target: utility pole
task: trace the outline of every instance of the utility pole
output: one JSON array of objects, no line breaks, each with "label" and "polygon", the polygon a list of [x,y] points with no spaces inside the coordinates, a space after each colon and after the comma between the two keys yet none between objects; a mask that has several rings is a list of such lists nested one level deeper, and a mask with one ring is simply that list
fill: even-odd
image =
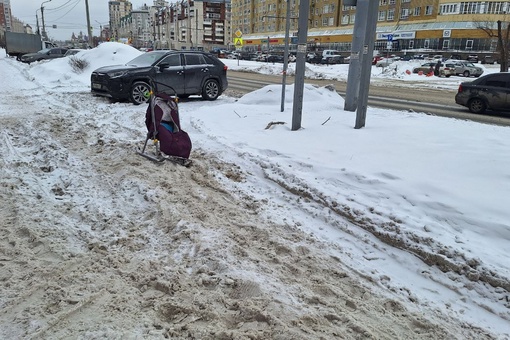
[{"label": "utility pole", "polygon": [[39,35],[41,34],[40,29],[38,16],[37,11],[39,11],[39,9],[37,9],[36,12],[36,18],[37,34]]},{"label": "utility pole", "polygon": [[371,70],[372,67],[371,62],[373,55],[375,40],[377,22],[378,6],[379,2],[371,0],[360,0],[357,2],[361,3],[365,2],[368,4],[367,9],[367,14],[366,29],[363,46],[363,55],[361,61],[360,85],[359,89],[356,118],[355,129],[359,129],[365,126],[368,97],[369,88],[370,84]]},{"label": "utility pole", "polygon": [[92,29],[90,21],[89,9],[88,0],[85,0],[86,12],[87,28],[89,44],[89,47],[92,48],[94,47],[93,44]]},{"label": "utility pole", "polygon": [[[307,46],[308,25],[309,11],[309,0],[302,0],[299,7],[298,32],[298,42],[296,60],[296,72],[294,89],[293,108],[292,126],[291,129],[293,131],[301,129],[302,110],[303,100],[305,67]],[[374,3],[378,3],[375,0]]]},{"label": "utility pole", "polygon": [[349,64],[348,77],[347,84],[344,107],[344,110],[354,112],[356,110],[358,99],[360,84],[361,60],[363,56],[363,46],[367,28],[368,6],[368,1],[359,1],[359,3],[355,3],[356,9],[356,19],[354,25],[352,46]]},{"label": "utility pole", "polygon": [[49,2],[53,0],[48,0],[41,3],[41,8],[42,24],[42,37],[46,40],[48,40],[47,35],[45,30],[44,13],[44,9],[43,4]]},{"label": "utility pole", "polygon": [[285,37],[284,60],[283,70],[282,83],[281,106],[281,112],[284,112],[285,100],[286,77],[288,65],[289,49],[289,37],[290,15],[290,0],[287,0],[286,17]]}]

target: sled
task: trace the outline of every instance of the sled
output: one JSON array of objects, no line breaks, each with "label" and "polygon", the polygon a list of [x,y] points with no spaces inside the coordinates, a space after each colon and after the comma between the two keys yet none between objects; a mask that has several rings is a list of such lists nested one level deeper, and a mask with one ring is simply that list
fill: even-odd
[{"label": "sled", "polygon": [[[152,86],[152,90],[149,94],[149,105],[146,111],[146,125],[148,132],[142,149],[137,152],[141,156],[157,163],[168,161],[187,167],[193,164],[189,157],[192,148],[192,144],[188,134],[181,129],[178,108],[178,98],[174,90],[172,96],[164,92],[155,92],[156,86]],[[148,149],[150,139],[152,145],[151,152]]]}]

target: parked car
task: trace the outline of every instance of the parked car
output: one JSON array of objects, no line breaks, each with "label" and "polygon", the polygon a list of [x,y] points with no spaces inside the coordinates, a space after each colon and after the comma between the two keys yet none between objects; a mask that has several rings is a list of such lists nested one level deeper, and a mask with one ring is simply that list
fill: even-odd
[{"label": "parked car", "polygon": [[321,64],[329,64],[327,65],[334,64],[340,64],[344,63],[344,57],[340,55],[335,55],[333,56],[329,56],[325,58],[323,57],[321,60]]},{"label": "parked car", "polygon": [[372,65],[376,65],[378,61],[379,61],[384,58],[381,56],[374,56],[372,60]]},{"label": "parked car", "polygon": [[479,59],[478,55],[469,55],[466,59],[467,61],[476,63],[480,60]]},{"label": "parked car", "polygon": [[242,52],[240,55],[240,59],[243,60],[250,60],[254,61],[256,60],[258,55],[257,53],[249,52]]},{"label": "parked car", "polygon": [[466,77],[475,76],[473,77],[478,77],[482,75],[484,71],[481,67],[476,67],[473,63],[469,62],[454,62],[455,68],[455,75],[462,75]]},{"label": "parked car", "polygon": [[29,63],[37,61],[51,59],[64,57],[67,50],[66,48],[62,48],[58,47],[60,48],[49,48],[43,49],[35,53],[31,53],[25,54],[21,56],[20,60],[25,63]]},{"label": "parked car", "polygon": [[259,61],[266,62],[267,60],[268,55],[266,54],[258,54],[257,58],[256,56],[256,61]]},{"label": "parked car", "polygon": [[318,53],[313,53],[313,56],[312,54],[308,54],[307,57],[307,62],[314,64],[320,64],[322,61],[322,54]]},{"label": "parked car", "polygon": [[495,56],[491,55],[486,55],[482,58],[481,63],[484,64],[493,64],[497,62],[497,60]]},{"label": "parked car", "polygon": [[389,58],[382,58],[376,62],[375,66],[378,67],[386,67],[399,59],[392,57]]},{"label": "parked car", "polygon": [[283,63],[284,61],[284,57],[280,55],[268,55],[266,59],[267,62],[279,62]]},{"label": "parked car", "polygon": [[[442,64],[439,69],[440,76],[449,77],[455,74],[455,64],[453,63],[442,63]],[[418,73],[423,72],[421,73],[427,74],[432,71],[433,72],[437,63],[438,62],[427,62],[418,67],[413,68],[413,73]]]},{"label": "parked car", "polygon": [[169,85],[179,97],[185,98],[191,95],[201,95],[204,100],[215,100],[228,88],[227,73],[227,66],[214,55],[206,52],[196,51],[158,50],[142,54],[124,65],[119,65],[102,67],[92,72],[91,77],[91,92],[95,95],[105,96],[117,100],[123,100],[128,99],[136,105],[147,102],[152,87],[151,83],[156,83],[156,87],[160,90],[166,90]]},{"label": "parked car", "polygon": [[68,49],[64,55],[65,57],[69,56],[74,55],[82,51],[85,51],[85,49]]},{"label": "parked car", "polygon": [[483,76],[471,82],[464,82],[459,85],[458,92],[455,97],[455,102],[460,105],[467,107],[470,112],[479,114],[484,113],[487,109],[492,110],[497,110],[506,111],[510,110],[510,72],[502,72],[500,73],[494,73]]}]

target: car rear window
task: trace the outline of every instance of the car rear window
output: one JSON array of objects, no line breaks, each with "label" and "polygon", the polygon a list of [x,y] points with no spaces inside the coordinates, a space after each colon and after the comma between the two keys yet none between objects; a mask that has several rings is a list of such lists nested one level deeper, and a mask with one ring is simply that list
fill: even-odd
[{"label": "car rear window", "polygon": [[203,55],[201,54],[185,54],[185,57],[186,65],[196,65],[207,64],[207,63]]},{"label": "car rear window", "polygon": [[485,84],[483,84],[487,86],[498,87],[510,87],[510,76],[508,75],[502,74],[498,74],[492,76],[485,79]]}]

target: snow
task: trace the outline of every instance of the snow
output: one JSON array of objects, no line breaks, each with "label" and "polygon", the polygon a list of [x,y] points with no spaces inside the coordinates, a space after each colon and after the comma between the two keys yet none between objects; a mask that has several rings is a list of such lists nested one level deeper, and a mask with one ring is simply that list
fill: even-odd
[{"label": "snow", "polygon": [[[23,290],[23,274],[14,274],[15,265],[7,260],[14,236],[23,232],[37,237],[63,259],[78,257],[109,242],[122,242],[137,224],[147,228],[131,246],[142,261],[156,261],[174,240],[180,244],[166,255],[175,263],[186,261],[201,249],[229,248],[208,260],[231,263],[223,282],[227,287],[239,277],[254,283],[243,288],[248,298],[272,292],[288,309],[282,315],[313,307],[300,305],[299,280],[288,285],[272,276],[267,258],[251,264],[242,256],[232,258],[235,247],[229,239],[233,229],[211,228],[199,221],[214,219],[219,226],[226,222],[215,207],[233,199],[246,205],[253,200],[255,214],[280,230],[259,230],[257,235],[276,233],[283,255],[275,254],[288,268],[299,265],[284,253],[305,246],[326,263],[338,258],[337,269],[362,278],[360,285],[374,294],[402,304],[407,311],[444,327],[443,333],[427,333],[433,338],[476,337],[510,339],[510,213],[510,158],[505,156],[510,148],[509,128],[416,113],[368,108],[366,128],[354,129],[355,113],[343,110],[344,98],[327,88],[305,85],[301,130],[291,132],[293,85],[286,86],[285,112],[280,112],[281,85],[269,85],[238,98],[225,94],[212,103],[194,100],[180,102],[181,124],[193,140],[195,165],[188,169],[168,170],[199,183],[190,196],[206,201],[212,197],[210,210],[197,212],[198,219],[171,218],[179,210],[171,205],[152,206],[159,197],[174,199],[161,192],[172,189],[172,183],[158,173],[158,187],[151,187],[143,173],[156,166],[139,159],[123,162],[115,158],[117,152],[127,153],[145,137],[142,108],[126,103],[114,103],[89,95],[90,73],[101,66],[123,64],[142,52],[118,43],[106,43],[75,55],[89,64],[81,73],[72,69],[68,57],[26,65],[9,58],[0,50],[2,150],[1,200],[8,203],[0,212],[2,220],[0,282],[5,287],[0,294],[0,306],[6,309],[0,318],[0,337],[22,338],[27,334],[120,337],[124,334],[112,325],[61,334],[51,328],[53,320],[42,316],[38,306],[31,312],[18,306],[28,294],[43,307],[43,302],[25,286],[25,293],[15,293],[13,287]],[[397,79],[410,89],[417,85],[455,90],[463,77],[439,78],[405,73],[420,62],[397,62],[386,68],[372,68],[372,83],[379,86],[387,79]],[[348,65],[306,65],[306,78],[347,80]],[[281,75],[282,65],[224,59],[230,70]],[[382,312],[370,322],[372,328],[386,331],[380,338],[409,338],[409,333],[389,331],[399,322]],[[41,195],[52,204],[35,214],[40,219],[15,230],[24,205],[38,207]],[[170,219],[180,233],[171,240],[151,222],[155,218]],[[95,230],[102,220],[129,225],[105,231],[103,236]],[[75,190],[61,211],[52,194],[65,198],[69,190]],[[111,195],[101,189],[113,186],[124,201],[113,200]],[[28,165],[38,163],[46,174],[42,177]],[[104,158],[100,172],[92,161],[95,156]],[[86,223],[78,223],[94,209],[98,212]],[[57,121],[74,121],[76,125],[57,127]],[[80,154],[87,148],[98,148],[87,158]],[[246,232],[253,228],[248,220],[238,228]],[[100,273],[86,270],[81,274],[92,279]],[[487,72],[497,72],[497,65],[481,66]],[[257,248],[255,238],[240,248]],[[308,235],[295,243],[294,235],[298,231]],[[141,174],[136,179],[129,175],[131,167]],[[294,333],[306,326],[287,325]],[[332,287],[337,280],[322,274]],[[248,319],[252,331],[263,332]],[[10,202],[25,196],[27,203]],[[53,140],[53,135],[66,136],[62,141]],[[202,277],[200,283],[205,287],[210,279]],[[182,272],[196,273],[191,265]],[[269,302],[266,310],[279,310]],[[166,327],[167,336],[178,331]],[[289,75],[294,72],[295,64],[289,64]],[[170,271],[171,264],[157,268]],[[82,147],[68,135],[75,135]],[[87,233],[87,243],[79,238]],[[353,311],[349,318],[361,317]],[[201,247],[192,245],[199,238]],[[34,106],[38,111],[27,115]],[[198,329],[190,322],[188,329]]]}]

